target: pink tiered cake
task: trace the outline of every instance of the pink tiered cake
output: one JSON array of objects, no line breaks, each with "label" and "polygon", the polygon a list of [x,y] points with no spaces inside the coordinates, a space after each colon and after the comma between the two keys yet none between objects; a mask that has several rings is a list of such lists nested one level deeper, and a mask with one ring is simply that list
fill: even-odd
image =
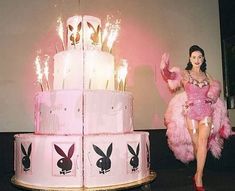
[{"label": "pink tiered cake", "polygon": [[[53,86],[54,90],[41,92],[37,93],[35,97],[35,134],[19,134],[15,136],[15,157],[14,161],[15,175],[15,181],[19,184],[25,185],[29,187],[44,188],[87,188],[113,186],[129,183],[149,177],[150,169],[149,137],[147,132],[133,132],[133,98],[131,93],[124,91],[119,91],[115,90],[114,70],[114,57],[108,52],[101,51],[101,23],[98,18],[90,16],[75,16],[67,19],[68,35],[68,39],[67,50],[57,53],[54,57],[54,73]],[[73,33],[76,28],[76,37]]]}]

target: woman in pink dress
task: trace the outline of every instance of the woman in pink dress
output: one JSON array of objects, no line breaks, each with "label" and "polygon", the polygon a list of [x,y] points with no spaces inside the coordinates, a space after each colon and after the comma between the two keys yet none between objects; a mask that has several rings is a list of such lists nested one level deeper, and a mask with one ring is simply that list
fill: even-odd
[{"label": "woman in pink dress", "polygon": [[189,50],[189,61],[184,71],[181,71],[178,67],[169,68],[169,57],[167,54],[163,54],[160,69],[164,78],[168,83],[171,90],[177,90],[181,87],[183,87],[184,91],[174,96],[168,106],[165,116],[165,124],[167,128],[167,134],[169,146],[175,154],[176,158],[186,163],[196,158],[197,164],[196,171],[193,177],[195,190],[200,191],[204,191],[202,177],[208,149],[210,149],[212,153],[216,158],[220,157],[222,147],[224,138],[228,138],[231,132],[231,128],[224,102],[219,98],[221,89],[220,88],[220,83],[212,78],[206,71],[206,62],[204,50],[196,45],[192,45]]}]

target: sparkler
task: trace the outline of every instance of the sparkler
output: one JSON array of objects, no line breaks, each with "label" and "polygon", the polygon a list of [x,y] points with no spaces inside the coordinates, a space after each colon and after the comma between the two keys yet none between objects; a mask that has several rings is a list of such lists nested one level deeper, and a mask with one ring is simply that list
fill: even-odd
[{"label": "sparkler", "polygon": [[111,52],[113,44],[117,38],[119,30],[120,30],[120,21],[116,20],[115,24],[111,26],[111,29],[109,35],[107,39],[107,46],[109,50],[109,52]]},{"label": "sparkler", "polygon": [[92,77],[94,76],[95,72],[94,63],[92,62],[90,66],[89,79],[89,89],[91,89],[91,84],[92,86],[91,82],[92,84]]},{"label": "sparkler", "polygon": [[48,75],[49,77],[49,69],[48,65],[49,57],[48,55],[45,55],[46,57],[44,64],[44,73],[46,80],[47,89],[50,90],[49,80]]},{"label": "sparkler", "polygon": [[112,76],[113,72],[111,69],[107,69],[106,74],[107,75],[106,86],[105,88],[108,89],[109,81],[110,77]]},{"label": "sparkler", "polygon": [[41,89],[42,92],[43,90],[42,79],[43,75],[40,62],[40,58],[38,55],[35,59],[35,65],[36,69],[37,81],[40,85]]},{"label": "sparkler", "polygon": [[108,14],[107,19],[107,21],[105,25],[105,27],[102,34],[102,42],[103,50],[106,45],[108,49],[107,51],[111,53],[113,44],[117,38],[119,30],[120,30],[120,20],[114,20],[116,21],[112,23],[111,20],[111,18]]},{"label": "sparkler", "polygon": [[63,49],[64,50],[65,50],[64,41],[64,32],[62,18],[60,17],[58,17],[57,21],[58,27],[57,25],[56,31],[57,31],[62,43]]},{"label": "sparkler", "polygon": [[108,21],[106,21],[104,29],[102,33],[102,43],[106,43],[104,42],[108,39],[106,39],[108,35],[110,29],[109,29],[111,25],[110,20],[111,18],[108,14],[106,20]]},{"label": "sparkler", "polygon": [[56,45],[55,43],[55,48],[57,54],[58,52],[57,43]]},{"label": "sparkler", "polygon": [[121,63],[118,69],[118,74],[117,78],[118,84],[118,89],[121,89],[120,87],[122,82],[122,92],[123,91],[125,91],[126,87],[126,77],[128,72],[127,67],[128,69],[128,64],[126,59],[122,59],[121,62]]}]

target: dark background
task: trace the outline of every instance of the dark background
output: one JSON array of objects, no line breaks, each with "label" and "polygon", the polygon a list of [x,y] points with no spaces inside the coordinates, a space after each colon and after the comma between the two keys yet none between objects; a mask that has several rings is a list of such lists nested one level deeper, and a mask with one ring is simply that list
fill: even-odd
[{"label": "dark background", "polygon": [[224,95],[227,100],[227,105],[229,109],[235,109],[235,1],[233,0],[219,0],[220,23],[221,37],[221,43],[223,66],[224,91]]}]

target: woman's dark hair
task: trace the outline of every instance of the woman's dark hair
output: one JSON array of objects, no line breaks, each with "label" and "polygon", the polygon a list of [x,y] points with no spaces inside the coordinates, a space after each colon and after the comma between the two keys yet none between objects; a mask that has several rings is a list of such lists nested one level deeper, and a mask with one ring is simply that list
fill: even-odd
[{"label": "woman's dark hair", "polygon": [[[204,61],[200,67],[200,70],[203,72],[205,72],[207,68],[206,68],[207,66],[205,57],[204,50],[197,45],[194,45],[190,47],[189,50],[189,57],[191,56],[192,52],[197,51],[201,52],[202,56],[204,57]],[[185,70],[191,70],[193,66],[189,58],[189,62],[188,62],[186,67]]]}]

